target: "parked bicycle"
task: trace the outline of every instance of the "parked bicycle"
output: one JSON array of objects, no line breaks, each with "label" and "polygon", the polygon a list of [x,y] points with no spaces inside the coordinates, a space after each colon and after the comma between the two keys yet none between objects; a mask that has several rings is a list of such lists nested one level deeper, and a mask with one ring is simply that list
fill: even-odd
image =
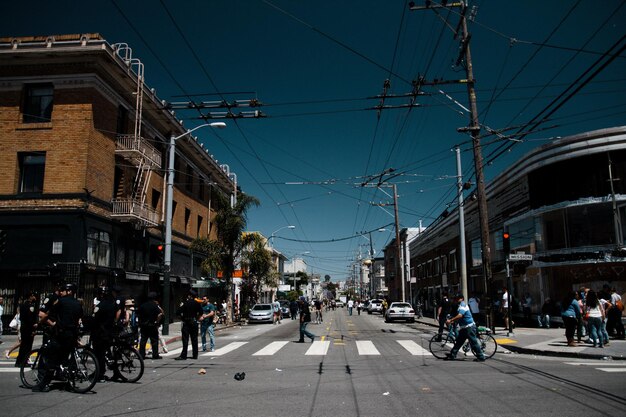
[{"label": "parked bicycle", "polygon": [[[65,382],[71,391],[78,393],[85,393],[91,390],[96,384],[99,373],[99,368],[97,359],[92,351],[82,346],[75,346],[67,357],[68,358],[61,363],[55,373],[53,380]],[[47,349],[51,349],[49,343],[47,343],[29,353],[28,359],[20,368],[20,378],[24,387],[28,388],[32,388],[38,385],[42,380],[46,371],[46,365]]]},{"label": "parked bicycle", "polygon": [[137,338],[137,334],[133,332],[127,332],[123,331],[115,335],[110,349],[108,349],[105,355],[105,359],[108,369],[112,370],[114,377],[126,382],[134,383],[140,380],[144,372],[144,361],[135,346]]},{"label": "parked bicycle", "polygon": [[[449,326],[447,334],[435,334],[431,339],[429,343],[430,352],[436,357],[443,360],[451,351],[455,343],[457,335],[457,325]],[[485,358],[490,358],[497,352],[497,343],[495,339],[491,334],[491,329],[482,326],[477,327],[477,337],[483,351]],[[477,355],[471,347],[469,340],[466,340],[460,350],[467,356],[468,352],[471,351],[476,357]]]}]

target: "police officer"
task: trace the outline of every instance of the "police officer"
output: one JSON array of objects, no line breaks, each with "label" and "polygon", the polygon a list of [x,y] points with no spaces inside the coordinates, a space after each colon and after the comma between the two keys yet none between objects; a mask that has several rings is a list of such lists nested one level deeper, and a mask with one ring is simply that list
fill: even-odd
[{"label": "police officer", "polygon": [[80,320],[83,316],[83,309],[81,303],[75,299],[76,285],[68,282],[60,292],[60,297],[55,301],[50,310],[48,321],[51,321],[50,317],[55,317],[55,321],[51,323],[53,332],[50,337],[50,341],[44,353],[46,359],[45,364],[45,373],[40,383],[32,388],[32,392],[46,392],[50,391],[49,384],[53,377],[55,371],[63,360],[68,357],[72,349],[77,344]]},{"label": "police officer", "polygon": [[[140,305],[137,313],[141,337],[140,349],[139,351],[142,358],[145,358],[145,349],[147,340],[149,339],[152,347],[152,359],[160,359],[158,342],[159,343],[158,327],[160,322],[163,317],[163,311],[156,301],[156,292],[149,292],[147,301],[146,301]],[[184,349],[186,352],[186,345]]]},{"label": "police officer", "polygon": [[115,320],[117,311],[115,301],[108,286],[99,287],[98,296],[99,303],[94,308],[91,323],[91,340],[93,347],[94,353],[98,361],[99,367],[99,372],[98,379],[100,383],[106,380],[105,376],[106,370],[106,353],[110,348],[112,344],[115,330]]},{"label": "police officer", "polygon": [[36,329],[38,321],[37,294],[31,290],[28,297],[20,306],[19,311],[21,324],[20,327],[20,347],[15,366],[20,368],[28,359],[29,354],[32,349]]},{"label": "police officer", "polygon": [[38,328],[43,328],[44,330],[42,344],[46,344],[49,338],[47,331],[50,327],[52,323],[56,321],[56,317],[52,316],[53,312],[51,311],[52,307],[57,301],[60,298],[61,290],[66,284],[62,281],[56,281],[54,292],[50,295],[44,298],[41,302],[38,315],[39,317]]},{"label": "police officer", "polygon": [[193,359],[197,359],[198,355],[198,320],[203,313],[201,304],[196,301],[195,298],[197,294],[194,290],[190,290],[186,299],[179,307],[178,313],[182,320],[181,332],[183,345],[180,356],[175,358],[175,360],[186,360],[189,339],[191,339]]}]

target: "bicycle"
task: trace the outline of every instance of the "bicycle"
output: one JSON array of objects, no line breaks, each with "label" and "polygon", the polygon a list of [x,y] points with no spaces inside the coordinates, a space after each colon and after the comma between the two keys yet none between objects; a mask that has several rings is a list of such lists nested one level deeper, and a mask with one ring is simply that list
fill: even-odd
[{"label": "bicycle", "polygon": [[[78,393],[85,393],[91,390],[96,384],[99,373],[98,361],[92,351],[82,346],[74,346],[67,358],[61,363],[55,373],[53,380],[65,381],[72,391]],[[31,350],[29,354],[28,359],[20,368],[20,378],[24,387],[29,389],[39,385],[43,378],[46,371],[46,349],[50,348],[49,343],[46,343],[39,348]]]},{"label": "bicycle", "polygon": [[[437,359],[444,359],[451,351],[455,343],[457,335],[456,329],[456,325],[449,326],[447,334],[435,334],[431,339],[429,343],[429,350]],[[481,346],[481,348],[486,359],[490,358],[497,352],[497,343],[495,339],[491,334],[491,329],[482,326],[478,326],[477,331],[477,337]],[[471,350],[473,355],[477,356],[473,349],[472,349],[468,339],[464,343],[460,350],[467,356],[468,352]]]},{"label": "bicycle", "polygon": [[144,361],[136,348],[134,347],[136,339],[136,333],[132,332],[121,332],[114,336],[112,346],[105,352],[105,359],[108,369],[113,371],[114,377],[126,382],[134,383],[140,380],[144,372]]}]

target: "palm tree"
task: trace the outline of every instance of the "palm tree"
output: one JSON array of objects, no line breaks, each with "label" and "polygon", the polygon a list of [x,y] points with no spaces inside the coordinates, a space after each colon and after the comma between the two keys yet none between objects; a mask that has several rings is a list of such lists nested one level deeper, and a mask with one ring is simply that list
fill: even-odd
[{"label": "palm tree", "polygon": [[247,305],[251,305],[258,301],[259,295],[259,290],[265,285],[273,288],[277,288],[279,275],[275,267],[272,262],[272,256],[270,251],[266,247],[266,239],[258,233],[249,233],[244,236],[243,241],[244,249],[241,255],[241,263],[245,285],[245,290],[242,294],[242,299],[246,301]]},{"label": "palm tree", "polygon": [[[225,196],[218,193],[216,197],[218,209],[213,223],[216,228],[217,240],[210,240],[206,238],[198,238],[191,243],[191,250],[206,256],[201,265],[203,272],[207,274],[221,270],[229,292],[232,287],[232,279],[235,268],[235,261],[239,256],[244,246],[243,232],[247,224],[247,211],[253,206],[257,206],[261,203],[254,197],[242,193],[238,195],[237,203],[232,207]],[[230,321],[232,317],[232,297],[228,296],[227,301],[227,320]]]}]

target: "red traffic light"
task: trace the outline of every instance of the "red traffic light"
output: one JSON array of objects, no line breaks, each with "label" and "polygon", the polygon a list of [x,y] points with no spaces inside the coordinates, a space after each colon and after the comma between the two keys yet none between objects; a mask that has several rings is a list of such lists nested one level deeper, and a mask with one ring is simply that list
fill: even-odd
[{"label": "red traffic light", "polygon": [[506,232],[503,233],[503,237],[504,239],[508,239],[510,238],[510,234]]},{"label": "red traffic light", "polygon": [[163,251],[164,249],[164,245],[162,244],[158,245],[157,246],[157,250],[159,251]]}]

